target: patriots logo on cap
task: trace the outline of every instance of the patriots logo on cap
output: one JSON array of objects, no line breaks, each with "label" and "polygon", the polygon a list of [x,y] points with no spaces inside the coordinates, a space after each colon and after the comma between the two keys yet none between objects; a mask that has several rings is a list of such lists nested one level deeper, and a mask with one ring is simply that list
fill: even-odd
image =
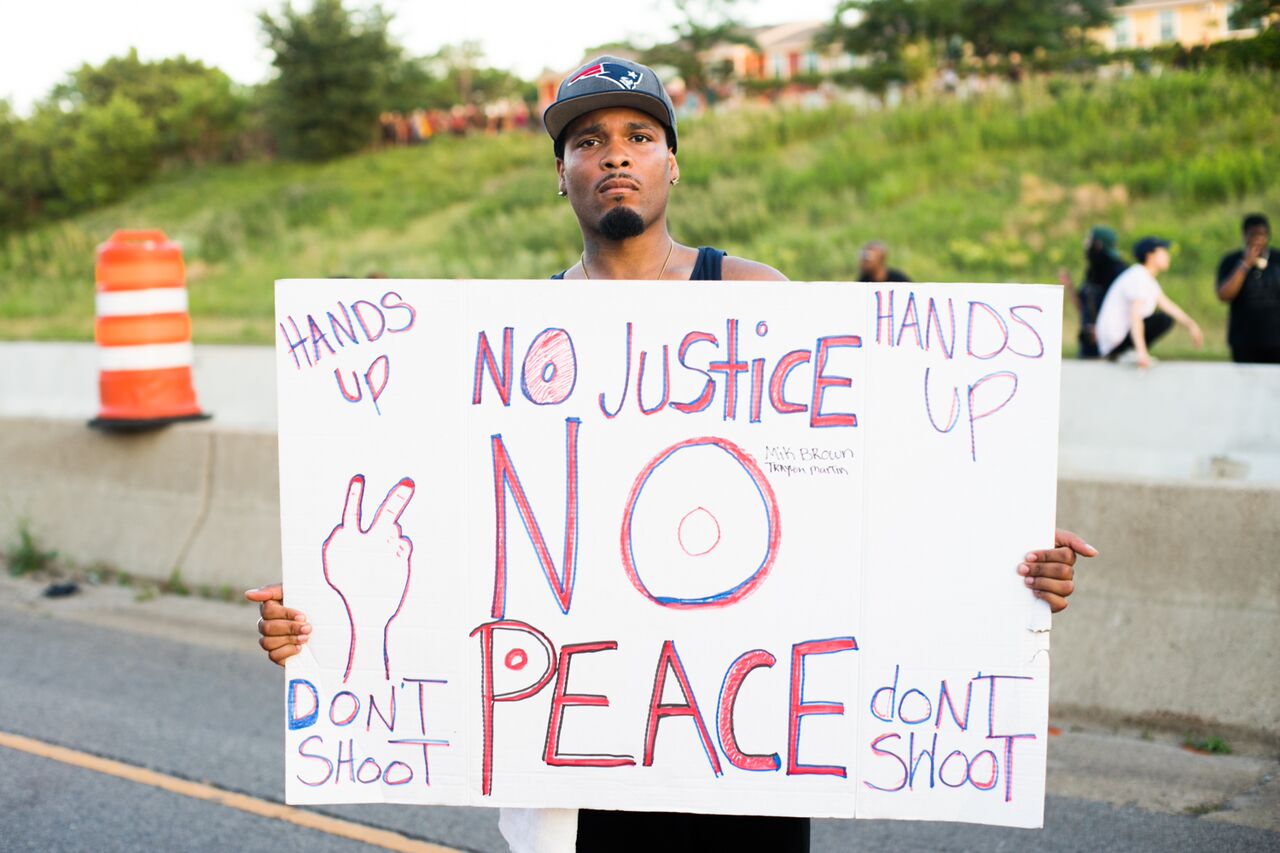
[{"label": "patriots logo on cap", "polygon": [[639,85],[643,77],[642,73],[622,65],[607,62],[592,65],[582,69],[566,82],[565,86],[570,86],[579,81],[584,79],[600,77],[610,80],[622,89],[633,90]]}]

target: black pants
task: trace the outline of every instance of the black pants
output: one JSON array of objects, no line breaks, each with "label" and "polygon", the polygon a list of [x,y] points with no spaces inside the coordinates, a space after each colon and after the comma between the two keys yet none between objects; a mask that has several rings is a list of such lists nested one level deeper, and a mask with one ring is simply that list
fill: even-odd
[{"label": "black pants", "polygon": [[628,851],[651,853],[704,853],[721,850],[735,850],[765,853],[808,853],[810,845],[810,821],[806,818],[608,811],[584,810],[578,812],[577,853],[624,853]]},{"label": "black pants", "polygon": [[1254,346],[1232,347],[1232,360],[1237,363],[1247,363],[1280,364],[1280,344],[1273,346]]},{"label": "black pants", "polygon": [[[1155,342],[1173,327],[1174,321],[1169,315],[1157,310],[1150,316],[1144,319],[1144,336],[1148,351]],[[1126,335],[1125,339],[1108,354],[1107,358],[1114,361],[1121,354],[1134,347],[1131,333]]]},{"label": "black pants", "polygon": [[1079,349],[1078,357],[1085,360],[1092,359],[1096,359],[1101,357],[1096,338],[1095,328],[1093,324],[1089,324],[1082,327],[1078,335]]}]

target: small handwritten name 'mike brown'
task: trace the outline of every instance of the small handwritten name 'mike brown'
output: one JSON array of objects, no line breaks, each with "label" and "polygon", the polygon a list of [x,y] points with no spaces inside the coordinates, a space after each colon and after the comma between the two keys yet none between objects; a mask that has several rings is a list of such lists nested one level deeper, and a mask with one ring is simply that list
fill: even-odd
[{"label": "small handwritten name 'mike brown'", "polygon": [[766,446],[763,459],[766,472],[770,474],[782,474],[788,477],[797,476],[849,476],[848,468],[836,463],[846,460],[853,460],[854,454],[853,448],[825,448],[812,446],[802,447],[778,446]]}]

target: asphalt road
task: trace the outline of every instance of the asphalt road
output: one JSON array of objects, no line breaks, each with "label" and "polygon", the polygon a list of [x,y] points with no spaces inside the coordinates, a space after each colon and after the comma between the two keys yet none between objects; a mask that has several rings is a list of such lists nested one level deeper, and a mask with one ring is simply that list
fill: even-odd
[{"label": "asphalt road", "polygon": [[[281,671],[264,660],[253,643],[254,609],[176,597],[137,605],[128,590],[95,590],[66,601],[39,600],[35,583],[5,579],[0,586],[0,730],[277,803],[282,802],[284,770],[280,719]],[[1113,734],[1082,734],[1052,741],[1045,830],[1034,831],[951,824],[874,821],[818,821],[814,828],[813,850],[990,851],[1280,851],[1275,756],[1193,757],[1166,744]],[[0,851],[349,851],[378,849],[362,843],[0,746]],[[310,810],[465,851],[505,851],[493,810],[361,805]],[[1127,751],[1144,773],[1129,779],[1107,763]]]}]

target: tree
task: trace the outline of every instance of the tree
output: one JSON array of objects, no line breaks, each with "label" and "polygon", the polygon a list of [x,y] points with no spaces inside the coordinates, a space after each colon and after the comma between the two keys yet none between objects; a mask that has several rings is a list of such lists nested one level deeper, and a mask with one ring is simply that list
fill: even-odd
[{"label": "tree", "polygon": [[447,45],[441,48],[433,58],[439,70],[443,72],[440,76],[450,80],[454,85],[456,96],[452,103],[471,103],[472,89],[477,64],[483,57],[483,51],[477,41],[464,41],[455,45]]},{"label": "tree", "polygon": [[50,99],[69,105],[73,113],[91,107],[104,107],[119,95],[132,101],[155,127],[157,153],[160,159],[190,160],[200,162],[225,157],[232,152],[237,137],[244,129],[248,100],[223,72],[182,56],[151,62],[142,62],[134,49],[126,55],[109,59],[97,67],[85,64],[54,89]]},{"label": "tree", "polygon": [[932,0],[927,4],[931,9],[932,38],[945,39],[955,35],[972,44],[976,55],[982,57],[1013,52],[1030,53],[1036,49],[1061,50],[1079,43],[1078,37],[1088,30],[1111,24],[1113,0],[1072,0],[1068,2],[1044,2],[1040,0]]},{"label": "tree", "polygon": [[[50,158],[52,142],[61,141],[66,136],[58,125],[62,116],[47,115],[48,106],[39,111],[30,119],[24,121],[14,113],[7,101],[0,101],[0,228],[11,228],[24,225],[41,213],[49,202],[60,197],[52,172]],[[50,138],[42,138],[42,133],[47,134]]]},{"label": "tree", "polygon": [[518,98],[528,101],[536,99],[536,91],[532,85],[510,72],[481,64],[483,52],[477,42],[464,42],[457,45],[446,45],[433,54],[415,59],[406,59],[390,67],[387,93],[383,108],[403,112],[420,108],[433,109],[446,109],[459,104],[487,104],[504,98]]},{"label": "tree", "polygon": [[971,45],[975,55],[983,57],[1014,52],[1029,53],[1037,49],[1058,50],[1078,44],[1086,30],[1110,24],[1113,0],[1071,0],[1067,2],[1043,2],[1039,0],[840,0],[826,37],[857,53],[867,53],[891,60],[898,58],[908,44],[924,40],[944,46],[957,39]]},{"label": "tree", "polygon": [[127,54],[109,59],[97,67],[85,64],[70,73],[66,81],[54,87],[49,99],[69,107],[71,113],[107,105],[116,95],[127,97],[155,127],[156,156],[161,160],[186,160],[201,161],[224,158],[231,154],[246,123],[247,99],[220,70],[183,56],[146,63],[139,58],[136,49]]},{"label": "tree", "polygon": [[427,59],[408,59],[389,67],[383,106],[385,110],[408,112],[420,108],[431,108],[453,103],[449,99],[450,87],[433,72],[431,62]]},{"label": "tree", "polygon": [[163,108],[155,117],[162,153],[196,163],[227,159],[235,154],[240,137],[248,123],[248,98],[233,90],[229,80],[218,72],[222,79],[181,78],[173,81],[174,100]]},{"label": "tree", "polygon": [[886,59],[895,59],[900,56],[906,45],[924,36],[927,29],[925,4],[914,0],[842,0],[836,7],[833,19],[826,31],[822,40],[828,43],[835,42],[854,54],[877,54]]},{"label": "tree", "polygon": [[283,156],[312,160],[326,159],[357,151],[370,142],[390,88],[389,70],[401,63],[401,50],[388,35],[389,16],[376,4],[363,13],[348,12],[342,0],[315,0],[310,12],[300,13],[288,2],[277,17],[263,11],[258,17],[272,52],[277,75],[269,85],[268,118]]},{"label": "tree", "polygon": [[222,71],[182,57],[144,63],[133,50],[95,66],[83,65],[55,87],[26,120],[16,117],[7,103],[0,102],[0,227],[23,227],[45,217],[63,215],[94,205],[113,201],[153,176],[167,161],[201,162],[229,157],[239,149],[246,128],[249,99]]},{"label": "tree", "polygon": [[731,15],[737,0],[670,0],[680,18],[672,27],[676,41],[652,47],[643,53],[642,60],[649,64],[666,64],[676,68],[688,90],[698,92],[706,103],[714,103],[716,96],[715,88],[727,75],[726,69],[707,63],[706,55],[712,48],[725,43],[737,43],[755,46],[755,41],[740,23]]},{"label": "tree", "polygon": [[76,131],[69,143],[52,151],[52,173],[61,194],[72,207],[102,204],[119,198],[124,192],[148,178],[154,172],[157,156],[157,134],[155,124],[135,102],[118,92],[106,104],[85,106],[77,116]]},{"label": "tree", "polygon": [[1241,0],[1235,3],[1230,17],[1229,24],[1232,29],[1244,29],[1255,28],[1262,29],[1268,26],[1280,28],[1280,0]]}]

